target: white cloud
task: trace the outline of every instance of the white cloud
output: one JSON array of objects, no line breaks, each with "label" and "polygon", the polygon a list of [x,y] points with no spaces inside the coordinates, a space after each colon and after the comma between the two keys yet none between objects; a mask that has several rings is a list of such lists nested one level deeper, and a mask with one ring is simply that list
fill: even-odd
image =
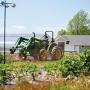
[{"label": "white cloud", "polygon": [[33,26],[29,27],[29,29],[30,33],[35,32],[36,33],[40,33],[44,34],[46,30],[47,31],[53,31],[54,32],[54,36],[56,36],[58,31],[60,30],[60,25],[43,25],[39,26]]},{"label": "white cloud", "polygon": [[42,28],[46,31],[53,31],[54,33],[55,38],[56,37],[59,30],[63,29],[61,28],[65,29],[65,27],[63,26],[58,25],[55,25],[51,26],[46,26]]},{"label": "white cloud", "polygon": [[[6,31],[7,34],[18,34],[27,33],[31,34],[33,32],[37,33],[41,33],[44,34],[46,30],[47,31],[53,31],[54,32],[54,36],[57,36],[58,31],[62,28],[64,28],[64,26],[56,25],[42,25],[40,26],[36,25],[38,26],[35,25],[28,27],[21,25],[13,25],[10,27],[7,26]],[[4,28],[0,29],[0,33],[3,33],[3,29]]]},{"label": "white cloud", "polygon": [[12,28],[21,29],[25,29],[25,26],[19,25],[13,25]]},{"label": "white cloud", "polygon": [[[6,33],[9,34],[16,34],[28,32],[28,30],[25,26],[21,25],[13,25],[9,27],[7,25],[6,29]],[[3,34],[3,28],[0,28],[0,34]]]}]

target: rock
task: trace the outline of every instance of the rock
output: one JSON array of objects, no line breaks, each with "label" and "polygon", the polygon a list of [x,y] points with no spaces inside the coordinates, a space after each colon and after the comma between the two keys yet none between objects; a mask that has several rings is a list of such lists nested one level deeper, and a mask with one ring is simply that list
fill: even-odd
[{"label": "rock", "polygon": [[39,72],[38,79],[42,80],[46,80],[47,79],[46,75],[47,77],[47,72],[41,68],[40,68]]}]

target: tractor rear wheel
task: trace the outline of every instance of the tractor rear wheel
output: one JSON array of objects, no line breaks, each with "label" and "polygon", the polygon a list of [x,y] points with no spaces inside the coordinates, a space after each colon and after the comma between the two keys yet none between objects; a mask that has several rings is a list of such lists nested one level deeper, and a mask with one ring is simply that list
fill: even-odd
[{"label": "tractor rear wheel", "polygon": [[47,51],[45,49],[41,49],[39,55],[39,60],[47,60]]},{"label": "tractor rear wheel", "polygon": [[51,56],[52,60],[57,60],[62,58],[63,57],[63,53],[61,49],[59,47],[55,46],[54,46],[51,52]]}]

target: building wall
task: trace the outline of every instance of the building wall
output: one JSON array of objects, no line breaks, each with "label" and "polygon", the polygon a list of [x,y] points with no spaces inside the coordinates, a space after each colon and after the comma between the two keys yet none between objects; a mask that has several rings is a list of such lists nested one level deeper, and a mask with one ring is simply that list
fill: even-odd
[{"label": "building wall", "polygon": [[84,46],[80,45],[82,46],[76,45],[71,45],[67,44],[69,45],[65,44],[64,51],[67,52],[78,52],[78,53],[86,49],[90,49],[90,46]]},{"label": "building wall", "polygon": [[65,44],[65,48],[64,51],[69,52],[79,52],[79,46],[70,45],[68,44],[69,45]]},{"label": "building wall", "polygon": [[79,45],[74,45],[74,51],[79,52]]},{"label": "building wall", "polygon": [[[58,37],[55,39],[57,44],[59,45],[57,46],[63,47],[64,51],[67,52],[80,52],[84,50],[85,49],[90,49],[90,45],[86,46],[86,45],[83,46],[82,44],[86,44],[81,42],[83,41],[80,41],[80,43],[76,43],[79,45],[70,45],[73,44],[77,44],[72,42],[74,41],[71,41],[67,43],[68,39],[64,39],[63,37]],[[60,44],[63,42],[64,42],[64,44]]]},{"label": "building wall", "polygon": [[69,51],[74,51],[74,46],[65,44],[65,46],[64,51],[68,52]]},{"label": "building wall", "polygon": [[65,42],[58,42],[58,47],[59,45],[60,49],[64,51],[64,46],[65,48],[64,44],[65,46]]},{"label": "building wall", "polygon": [[80,52],[86,49],[90,49],[90,46],[79,46],[79,52]]}]

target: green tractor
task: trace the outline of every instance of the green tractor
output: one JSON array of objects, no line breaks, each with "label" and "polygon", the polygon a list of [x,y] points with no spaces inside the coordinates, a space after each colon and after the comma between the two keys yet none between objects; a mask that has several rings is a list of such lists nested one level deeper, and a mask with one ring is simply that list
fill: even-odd
[{"label": "green tractor", "polygon": [[[33,37],[32,37],[29,39],[22,37],[19,38],[16,43],[15,46],[10,49],[10,54],[14,54],[17,49],[19,52],[19,58],[22,59],[27,59],[28,54],[29,56],[33,56],[35,58],[33,59],[44,60],[48,60],[48,59],[52,60],[61,59],[63,56],[63,52],[54,41],[53,35],[53,31],[46,31],[44,36],[40,39],[39,39],[35,37],[35,33],[33,31]],[[51,32],[52,36],[50,41],[48,34],[46,33]]]}]

